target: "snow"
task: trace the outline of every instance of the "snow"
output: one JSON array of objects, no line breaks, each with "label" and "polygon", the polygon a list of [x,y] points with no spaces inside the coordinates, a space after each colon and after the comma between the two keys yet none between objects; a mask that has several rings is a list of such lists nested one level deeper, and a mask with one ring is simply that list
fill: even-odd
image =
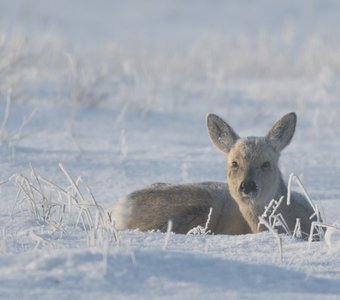
[{"label": "snow", "polygon": [[[340,292],[336,281],[330,280],[319,280],[312,278],[306,278],[305,274],[282,269],[276,266],[264,265],[259,266],[234,260],[213,258],[206,255],[156,250],[137,250],[132,253],[124,253],[120,252],[111,254],[106,257],[101,251],[89,250],[70,250],[67,254],[63,251],[54,251],[53,253],[24,255],[23,260],[20,264],[13,262],[13,257],[6,257],[6,262],[10,261],[14,265],[9,272],[3,273],[1,281],[3,286],[9,287],[19,285],[23,288],[29,286],[29,291],[27,296],[22,291],[8,292],[7,296],[21,298],[26,296],[31,297],[38,295],[43,287],[46,297],[56,296],[65,299],[71,296],[76,296],[80,290],[89,298],[105,295],[104,299],[117,298],[136,299],[140,294],[149,299],[179,297],[186,295],[202,298],[219,297],[237,297],[241,291],[246,297],[253,297],[258,298],[275,294],[281,297],[293,296],[297,293],[308,291],[308,296],[312,297],[319,294],[325,296]],[[267,287],[257,295],[251,295],[254,290],[262,289],[263,285]]]},{"label": "snow", "polygon": [[[339,152],[340,74],[339,3],[335,1],[292,1],[276,2],[261,0],[254,3],[247,1],[176,1],[99,1],[64,1],[13,0],[0,2],[0,168],[0,299],[67,299],[71,297],[113,299],[262,299],[266,297],[272,299],[337,299],[340,295],[340,232],[329,231],[324,241],[310,244],[282,236],[282,261],[275,236],[269,232],[244,236],[178,235],[155,232],[115,231],[106,214],[115,202],[133,190],[155,182],[226,181],[225,159],[211,144],[205,125],[206,113],[213,112],[224,118],[241,136],[266,134],[273,123],[286,112],[295,111],[298,116],[297,130],[291,145],[283,151],[280,165],[286,181],[291,173],[298,175],[328,224],[340,223],[340,163]],[[36,190],[32,190],[34,201],[29,200],[29,182]],[[292,181],[292,188],[299,191],[299,186]],[[11,105],[6,115],[6,102]]]}]

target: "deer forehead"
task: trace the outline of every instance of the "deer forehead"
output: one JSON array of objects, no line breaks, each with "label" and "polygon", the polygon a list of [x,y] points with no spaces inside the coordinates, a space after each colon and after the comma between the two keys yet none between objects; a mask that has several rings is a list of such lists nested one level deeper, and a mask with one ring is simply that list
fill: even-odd
[{"label": "deer forehead", "polygon": [[273,163],[277,162],[279,158],[279,154],[276,153],[274,149],[265,137],[249,137],[247,138],[243,138],[238,140],[231,149],[228,157],[228,161],[230,162],[235,160],[248,162],[251,163],[260,164],[266,161]]}]

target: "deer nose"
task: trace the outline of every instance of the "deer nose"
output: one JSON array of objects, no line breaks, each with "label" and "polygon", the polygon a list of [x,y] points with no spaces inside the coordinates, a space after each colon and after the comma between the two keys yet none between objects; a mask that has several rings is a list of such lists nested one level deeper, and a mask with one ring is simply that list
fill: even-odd
[{"label": "deer nose", "polygon": [[244,194],[248,195],[252,193],[257,192],[257,186],[255,182],[251,180],[246,180],[242,182],[240,186],[240,192],[244,193]]}]

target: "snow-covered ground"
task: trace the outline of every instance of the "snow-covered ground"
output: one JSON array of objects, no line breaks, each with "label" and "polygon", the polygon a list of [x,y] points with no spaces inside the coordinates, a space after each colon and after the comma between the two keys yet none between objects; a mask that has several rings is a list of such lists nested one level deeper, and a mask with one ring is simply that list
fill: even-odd
[{"label": "snow-covered ground", "polygon": [[327,223],[340,223],[340,119],[340,22],[338,16],[340,5],[337,1],[193,1],[90,1],[14,0],[0,2],[0,229],[0,299],[67,299],[71,297],[113,299],[227,299],[252,298],[335,299],[340,298],[340,233],[335,232],[325,241],[309,244],[283,236],[283,260],[279,260],[279,250],[275,238],[269,232],[243,236],[181,235],[134,231],[116,232],[105,212],[123,195],[156,181],[176,183],[212,180],[225,181],[225,158],[212,147],[205,125],[206,112],[218,113],[242,135],[264,135],[273,123],[286,112],[297,111],[298,127],[293,142],[282,154],[281,167],[285,180],[293,172],[302,179],[313,200],[318,204]]}]

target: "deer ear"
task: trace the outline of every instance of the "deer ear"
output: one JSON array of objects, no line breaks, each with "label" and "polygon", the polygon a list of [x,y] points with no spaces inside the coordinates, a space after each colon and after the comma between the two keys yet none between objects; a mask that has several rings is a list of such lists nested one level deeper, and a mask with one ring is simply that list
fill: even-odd
[{"label": "deer ear", "polygon": [[239,137],[229,125],[219,117],[216,115],[211,113],[207,115],[207,125],[210,137],[214,145],[220,150],[225,153],[229,153],[229,152],[231,148],[239,138]]},{"label": "deer ear", "polygon": [[297,121],[297,117],[295,113],[293,112],[283,116],[283,117],[274,124],[272,128],[268,133],[266,137],[272,145],[277,152],[281,152],[290,142],[294,134],[296,126]]}]

